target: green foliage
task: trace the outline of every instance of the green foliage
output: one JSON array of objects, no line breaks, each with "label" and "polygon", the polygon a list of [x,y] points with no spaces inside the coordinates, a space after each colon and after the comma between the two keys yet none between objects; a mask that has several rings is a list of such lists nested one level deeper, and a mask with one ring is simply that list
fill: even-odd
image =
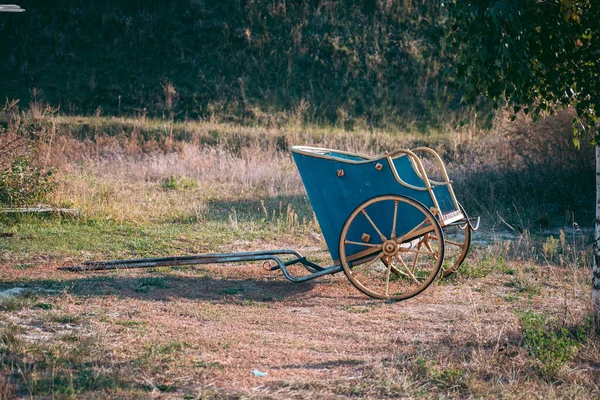
[{"label": "green foliage", "polygon": [[559,244],[560,244],[559,240],[553,237],[554,236],[549,236],[543,244],[543,248],[544,256],[548,258],[547,259],[551,261],[558,253],[559,249]]},{"label": "green foliage", "polygon": [[581,342],[585,337],[582,329],[574,335],[569,332],[566,328],[552,329],[548,317],[542,314],[537,314],[529,309],[519,314],[519,316],[525,337],[524,340],[524,346],[528,350],[529,356],[536,360],[536,365],[544,378],[551,380],[555,378],[559,370],[574,357]]},{"label": "green foliage", "polygon": [[184,177],[171,176],[163,179],[160,186],[164,190],[179,190],[194,189],[198,188],[197,182],[191,179]]},{"label": "green foliage", "polygon": [[453,20],[450,37],[456,56],[451,73],[456,75],[465,91],[464,101],[475,104],[483,96],[493,100],[495,109],[507,103],[514,113],[522,112],[536,116],[546,112],[552,114],[554,105],[575,107],[580,124],[575,125],[577,131],[593,126],[597,123],[598,97],[600,90],[599,70],[600,32],[600,5],[597,1],[581,0],[553,0],[540,2],[536,0],[486,0],[482,1],[453,1],[449,7],[450,15]]},{"label": "green foliage", "polygon": [[169,287],[168,281],[163,277],[148,277],[139,279],[137,289],[136,287],[135,291],[141,293],[145,293],[149,292],[153,288],[165,288]]},{"label": "green foliage", "polygon": [[51,169],[47,171],[37,164],[33,156],[27,155],[16,158],[9,167],[0,172],[0,203],[12,206],[18,206],[35,204],[45,199],[55,188]]},{"label": "green foliage", "polygon": [[443,368],[436,363],[420,357],[415,360],[415,371],[417,375],[421,375],[429,379],[438,387],[446,389],[460,389],[466,387],[468,380],[467,375],[465,370],[459,367],[455,367],[451,365],[446,368]]},{"label": "green foliage", "polygon": [[37,299],[37,295],[32,292],[25,292],[18,295],[13,296],[0,300],[0,311],[7,311],[9,312],[18,311],[31,306],[35,303]]},{"label": "green foliage", "polygon": [[454,281],[460,278],[473,279],[479,279],[487,277],[491,273],[498,271],[503,270],[506,265],[505,257],[501,256],[493,256],[486,254],[479,262],[473,263],[467,260],[463,263],[456,273],[456,277],[450,276],[451,281]]},{"label": "green foliage", "polygon": [[0,357],[2,353],[9,354],[17,352],[22,348],[22,344],[18,336],[21,330],[19,326],[12,323],[8,323],[0,331]]},{"label": "green foliage", "polygon": [[61,312],[54,312],[47,315],[46,318],[48,321],[57,323],[62,324],[79,324],[83,321],[81,315]]},{"label": "green foliage", "polygon": [[50,303],[43,302],[39,302],[33,305],[34,308],[38,308],[44,310],[51,310],[53,307],[54,306]]},{"label": "green foliage", "polygon": [[445,123],[448,115],[459,103],[451,80],[440,76],[444,65],[450,63],[443,39],[445,19],[439,2],[425,0],[376,2],[343,0],[334,2],[317,1],[225,0],[163,2],[156,0],[129,2],[106,0],[79,3],[32,0],[26,4],[27,12],[16,16],[3,16],[0,22],[0,92],[10,98],[28,99],[31,87],[41,89],[45,101],[69,113],[146,115],[178,118],[195,117],[268,122],[281,111],[301,120],[322,120],[350,127],[359,119],[370,125],[384,125],[392,122],[421,120],[422,124]]},{"label": "green foliage", "polygon": [[513,277],[506,285],[507,287],[511,287],[515,289],[517,294],[526,294],[530,300],[533,296],[541,294],[540,285],[536,279],[524,273],[521,272],[513,276]]},{"label": "green foliage", "polygon": [[226,368],[225,367],[222,363],[218,362],[207,362],[200,360],[192,362],[194,363],[191,364],[195,367],[203,369],[212,369],[223,370]]},{"label": "green foliage", "polygon": [[227,295],[236,295],[244,292],[246,290],[242,287],[234,287],[230,288],[221,289],[220,294]]}]

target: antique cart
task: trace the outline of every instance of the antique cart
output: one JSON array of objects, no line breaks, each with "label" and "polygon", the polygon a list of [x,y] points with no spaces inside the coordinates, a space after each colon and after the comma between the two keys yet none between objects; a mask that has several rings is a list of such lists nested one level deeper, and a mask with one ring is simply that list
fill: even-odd
[{"label": "antique cart", "polygon": [[[224,254],[209,254],[149,259],[98,261],[89,261],[77,266],[66,268],[72,270],[91,270],[147,267],[173,265],[208,264],[253,261],[266,261],[272,270],[281,270],[286,278],[294,282],[300,282],[343,271],[354,286],[367,295],[378,299],[403,300],[421,293],[441,274],[445,276],[455,271],[464,260],[469,248],[472,230],[476,230],[457,200],[442,160],[435,151],[423,147],[412,150],[398,150],[379,157],[369,157],[347,152],[312,147],[294,146],[292,153],[333,261],[331,266],[323,267],[308,260],[295,250],[262,251]],[[430,179],[424,166],[426,158],[440,175],[439,181]],[[308,271],[307,275],[293,276],[287,267],[295,264],[301,265]]]}]

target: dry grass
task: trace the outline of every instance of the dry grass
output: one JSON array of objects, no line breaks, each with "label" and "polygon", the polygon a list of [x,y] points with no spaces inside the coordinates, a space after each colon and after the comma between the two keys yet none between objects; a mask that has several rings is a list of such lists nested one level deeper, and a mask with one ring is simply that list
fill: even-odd
[{"label": "dry grass", "polygon": [[[255,265],[187,267],[80,274],[56,272],[64,261],[92,258],[288,248],[297,249],[325,264],[329,258],[287,147],[293,144],[312,144],[373,154],[396,148],[427,144],[439,149],[464,188],[475,187],[472,177],[488,167],[500,174],[504,153],[488,149],[508,149],[501,138],[490,136],[395,136],[385,132],[344,132],[292,126],[285,129],[252,128],[206,123],[174,124],[172,137],[150,138],[149,131],[171,128],[156,121],[118,120],[122,134],[109,135],[101,130],[110,120],[55,120],[61,134],[42,146],[58,170],[58,188],[50,200],[53,204],[81,208],[83,215],[77,218],[5,218],[0,221],[0,277],[0,288],[24,287],[24,295],[0,304],[0,398],[12,396],[51,398],[354,398],[594,398],[600,391],[600,342],[586,331],[590,291],[585,229],[565,228],[541,231],[538,225],[519,231],[512,222],[494,217],[502,209],[483,204],[488,216],[466,263],[452,279],[440,281],[417,298],[397,304],[370,300],[354,289],[342,274],[296,285]],[[520,316],[525,309],[547,317],[549,333],[564,328],[578,338],[575,354],[551,378],[543,373],[540,358],[528,352]],[[98,127],[93,139],[76,134],[82,123]],[[254,377],[253,368],[269,375]],[[509,224],[515,231],[496,229]]]},{"label": "dry grass", "polygon": [[[460,277],[456,282],[435,286],[416,299],[400,303],[379,302],[362,297],[342,275],[296,286],[256,266],[185,268],[76,276],[55,272],[56,263],[33,268],[34,279],[25,286],[63,288],[55,294],[41,292],[36,304],[52,304],[52,311],[33,305],[3,316],[21,327],[15,339],[19,345],[1,356],[18,364],[35,347],[54,349],[55,357],[67,361],[55,374],[75,374],[89,362],[95,379],[114,382],[104,387],[75,379],[74,393],[87,396],[94,393],[117,397],[139,393],[171,393],[174,397],[195,396],[208,391],[256,397],[291,398],[319,398],[423,396],[537,398],[559,397],[588,398],[598,391],[598,341],[592,338],[580,348],[576,356],[551,382],[542,379],[522,345],[522,335],[515,311],[527,308],[553,315],[565,326],[579,326],[589,313],[588,288],[575,283],[588,276],[585,270],[508,263],[536,283],[537,293],[528,297],[511,284],[512,276],[493,269],[485,279]],[[22,393],[39,386],[12,373],[17,389]],[[38,375],[26,374],[27,379],[47,380],[50,371],[39,365]],[[1,266],[8,277],[16,275],[9,265]],[[254,377],[253,368],[268,373],[267,377]],[[73,353],[78,346],[86,346],[86,354]]]},{"label": "dry grass", "polygon": [[[460,199],[467,210],[505,228],[507,223],[521,232],[526,229],[539,229],[572,224],[591,225],[592,217],[589,205],[593,200],[593,150],[584,142],[579,150],[572,145],[571,114],[563,112],[556,116],[533,123],[526,119],[510,125],[500,118],[495,129],[487,134],[475,134],[471,128],[456,132],[432,132],[426,136],[385,131],[327,129],[299,124],[276,128],[247,127],[206,122],[180,122],[173,126],[165,120],[56,117],[50,127],[56,127],[61,132],[41,153],[52,154],[53,164],[69,168],[69,175],[75,177],[73,166],[84,176],[100,179],[99,189],[103,187],[101,178],[111,176],[105,186],[112,186],[113,175],[120,184],[119,192],[143,183],[151,191],[151,185],[173,176],[189,178],[197,182],[201,193],[208,193],[212,190],[255,198],[295,195],[304,192],[289,153],[289,147],[294,144],[313,145],[375,155],[401,148],[412,148],[423,145],[430,146],[440,153],[447,164]],[[64,188],[69,198],[78,196]],[[101,200],[111,194],[97,193]],[[244,193],[237,190],[242,185]],[[154,204],[166,204],[160,200]]]}]

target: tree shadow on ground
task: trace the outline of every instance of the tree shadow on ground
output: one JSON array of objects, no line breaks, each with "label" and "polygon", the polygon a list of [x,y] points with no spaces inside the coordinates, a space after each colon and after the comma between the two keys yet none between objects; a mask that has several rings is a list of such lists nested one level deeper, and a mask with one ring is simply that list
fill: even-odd
[{"label": "tree shadow on ground", "polygon": [[57,279],[41,279],[2,285],[4,290],[14,287],[18,287],[35,292],[53,295],[67,294],[84,297],[92,297],[115,296],[154,301],[169,301],[178,299],[201,300],[226,303],[233,303],[242,301],[259,302],[266,302],[279,301],[289,297],[293,297],[309,291],[314,287],[314,282],[292,283],[279,276],[265,279],[246,278],[242,279],[223,278],[205,275],[201,276],[182,276],[158,274],[135,276],[119,276],[104,274],[96,274],[81,278]]}]

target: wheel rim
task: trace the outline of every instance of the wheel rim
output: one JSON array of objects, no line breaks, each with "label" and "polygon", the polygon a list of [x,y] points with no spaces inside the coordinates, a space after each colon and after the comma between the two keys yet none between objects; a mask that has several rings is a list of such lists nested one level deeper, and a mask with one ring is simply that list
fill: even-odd
[{"label": "wheel rim", "polygon": [[471,231],[468,225],[462,229],[460,226],[449,226],[443,228],[445,248],[445,260],[442,266],[442,276],[446,277],[454,273],[461,265],[464,261],[468,253],[471,240]]},{"label": "wheel rim", "polygon": [[[441,268],[442,270],[442,277],[447,277],[454,273],[463,263],[468,253],[470,247],[472,231],[467,223],[463,225],[459,224],[446,226],[442,228],[444,236],[445,252],[444,261]],[[437,238],[433,235],[429,235],[429,240],[437,240]],[[466,214],[462,206],[460,208],[463,214],[466,218]]]},{"label": "wheel rim", "polygon": [[419,202],[402,196],[388,195],[371,199],[357,207],[347,220],[340,235],[340,261],[345,273],[353,285],[367,295],[375,298],[395,300],[404,300],[419,294],[433,282],[440,271],[444,258],[444,241],[432,241],[425,246],[422,239],[431,234],[438,238],[444,238],[442,230],[432,213]]}]

